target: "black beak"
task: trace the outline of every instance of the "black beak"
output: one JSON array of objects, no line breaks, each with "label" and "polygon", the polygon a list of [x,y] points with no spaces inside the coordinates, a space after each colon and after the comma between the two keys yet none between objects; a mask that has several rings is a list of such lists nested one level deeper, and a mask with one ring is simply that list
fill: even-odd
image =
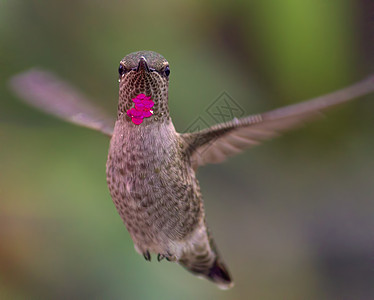
[{"label": "black beak", "polygon": [[150,70],[148,66],[147,62],[144,56],[141,56],[138,64],[137,71],[138,72],[144,70],[142,71],[150,72]]}]

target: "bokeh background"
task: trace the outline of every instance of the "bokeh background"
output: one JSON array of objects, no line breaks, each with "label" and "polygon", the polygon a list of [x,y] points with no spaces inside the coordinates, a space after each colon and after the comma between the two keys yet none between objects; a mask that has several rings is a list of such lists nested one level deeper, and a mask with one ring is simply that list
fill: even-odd
[{"label": "bokeh background", "polygon": [[120,59],[130,52],[147,49],[159,52],[169,60],[171,68],[170,91],[170,107],[176,129],[184,132],[199,115],[209,125],[215,123],[205,110],[225,91],[247,114],[260,112],[320,95],[346,86],[374,72],[374,6],[370,0],[199,1],[41,0],[0,0],[0,299],[362,299],[374,299],[374,94],[329,111],[325,118],[231,159],[223,164],[204,167],[199,171],[209,224],[236,283],[233,289],[223,292],[207,281],[197,279],[175,264],[153,261],[148,263],[134,251],[132,241],[115,209],[106,186],[105,165],[109,140],[100,134],[62,122],[25,105],[10,92],[7,83],[11,76],[32,67],[40,67],[53,71],[74,85],[110,113],[115,114],[118,93],[117,70]]}]

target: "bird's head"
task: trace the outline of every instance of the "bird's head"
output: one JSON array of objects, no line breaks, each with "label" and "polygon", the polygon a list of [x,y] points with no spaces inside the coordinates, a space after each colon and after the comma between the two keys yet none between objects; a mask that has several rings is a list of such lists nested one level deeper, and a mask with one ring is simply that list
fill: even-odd
[{"label": "bird's head", "polygon": [[165,58],[156,52],[150,51],[138,51],[127,55],[121,61],[119,67],[119,93],[118,116],[125,115],[126,120],[137,125],[157,121],[170,121],[168,106],[168,86],[170,70],[169,64]]}]

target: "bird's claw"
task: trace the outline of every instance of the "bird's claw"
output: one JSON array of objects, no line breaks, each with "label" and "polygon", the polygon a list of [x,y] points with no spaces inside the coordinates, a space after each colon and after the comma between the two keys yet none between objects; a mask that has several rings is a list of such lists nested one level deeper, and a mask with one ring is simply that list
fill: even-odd
[{"label": "bird's claw", "polygon": [[147,249],[147,251],[143,253],[143,255],[145,259],[145,260],[150,261],[151,261],[151,256],[149,251]]},{"label": "bird's claw", "polygon": [[172,254],[169,252],[168,252],[164,254],[159,253],[157,257],[157,258],[159,262],[165,258],[166,260],[170,262],[171,261],[175,261],[176,259],[176,257]]}]

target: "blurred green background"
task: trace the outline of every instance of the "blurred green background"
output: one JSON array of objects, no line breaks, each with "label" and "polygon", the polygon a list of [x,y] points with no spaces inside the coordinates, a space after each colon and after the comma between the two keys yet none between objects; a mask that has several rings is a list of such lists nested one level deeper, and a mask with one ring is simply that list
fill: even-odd
[{"label": "blurred green background", "polygon": [[153,261],[148,263],[134,251],[132,241],[115,209],[106,186],[105,165],[109,139],[100,134],[59,121],[25,105],[10,92],[7,82],[12,75],[35,66],[51,70],[73,84],[110,113],[115,114],[118,90],[118,62],[128,53],[142,49],[158,51],[168,59],[171,69],[169,102],[174,123],[178,131],[184,131],[199,116],[210,125],[214,123],[205,110],[224,91],[249,114],[264,111],[336,90],[364,77],[373,70],[374,7],[371,1],[359,0],[210,1],[30,0],[0,0],[0,247],[0,299],[370,299],[374,298],[374,94],[329,111],[325,118],[231,159],[223,164],[207,166],[199,171],[209,224],[237,286],[225,293],[206,281],[197,279],[175,264]]}]

